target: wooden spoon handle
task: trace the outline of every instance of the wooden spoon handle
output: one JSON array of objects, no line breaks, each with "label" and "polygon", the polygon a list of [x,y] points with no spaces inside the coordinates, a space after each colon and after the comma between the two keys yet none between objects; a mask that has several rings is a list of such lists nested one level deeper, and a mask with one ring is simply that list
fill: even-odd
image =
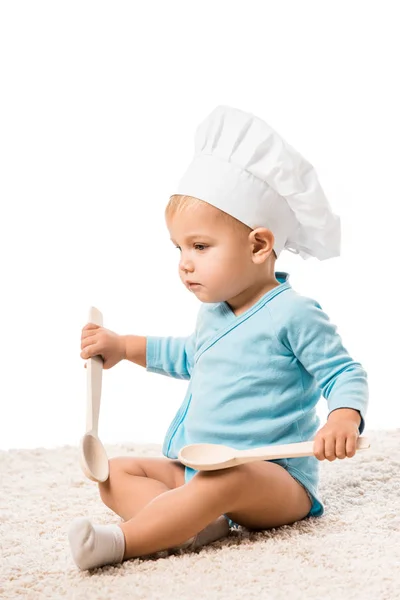
[{"label": "wooden spoon handle", "polygon": [[[313,449],[314,441],[308,441],[304,442],[285,444],[275,446],[271,445],[257,448],[239,451],[236,451],[236,458],[258,458],[268,460],[283,458],[311,456],[314,454]],[[370,447],[370,443],[366,437],[361,436],[357,439],[356,450],[366,449]]]},{"label": "wooden spoon handle", "polygon": [[[98,426],[102,384],[102,379],[103,361],[101,356],[95,356],[88,359],[86,364],[87,370],[87,404],[86,427],[86,431],[93,431],[97,436],[98,430]],[[88,322],[101,326],[103,326],[103,319],[102,314],[96,307],[91,307],[89,311]]]}]

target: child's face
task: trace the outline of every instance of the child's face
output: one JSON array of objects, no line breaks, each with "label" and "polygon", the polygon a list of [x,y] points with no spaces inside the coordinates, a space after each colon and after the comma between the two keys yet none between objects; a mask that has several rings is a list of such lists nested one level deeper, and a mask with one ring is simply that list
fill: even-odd
[{"label": "child's face", "polygon": [[[220,302],[236,296],[252,284],[254,275],[254,266],[251,259],[251,249],[246,232],[235,231],[232,227],[221,218],[218,209],[210,205],[204,204],[197,206],[195,210],[184,210],[181,214],[177,214],[170,220],[166,220],[171,239],[175,246],[180,248],[179,275],[183,283],[203,302]],[[199,283],[199,286],[189,287],[189,282]]]}]

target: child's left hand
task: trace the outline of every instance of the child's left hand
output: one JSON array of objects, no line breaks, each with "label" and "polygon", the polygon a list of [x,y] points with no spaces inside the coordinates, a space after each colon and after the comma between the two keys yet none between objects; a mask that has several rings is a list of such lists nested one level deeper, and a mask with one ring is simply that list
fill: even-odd
[{"label": "child's left hand", "polygon": [[326,459],[332,461],[337,458],[341,459],[353,457],[356,452],[356,443],[359,436],[359,428],[354,421],[346,419],[332,419],[327,422],[317,433],[314,439],[314,444],[313,448],[314,454],[318,460],[322,460]]}]

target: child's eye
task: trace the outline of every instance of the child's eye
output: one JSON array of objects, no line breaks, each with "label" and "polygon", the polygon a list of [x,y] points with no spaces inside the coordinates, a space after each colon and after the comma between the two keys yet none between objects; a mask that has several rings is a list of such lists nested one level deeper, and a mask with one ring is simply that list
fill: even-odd
[{"label": "child's eye", "polygon": [[[196,244],[193,246],[197,249],[200,249],[200,251],[203,249],[207,248],[208,246],[201,244]],[[181,248],[179,246],[175,246],[175,248],[181,250]]]}]

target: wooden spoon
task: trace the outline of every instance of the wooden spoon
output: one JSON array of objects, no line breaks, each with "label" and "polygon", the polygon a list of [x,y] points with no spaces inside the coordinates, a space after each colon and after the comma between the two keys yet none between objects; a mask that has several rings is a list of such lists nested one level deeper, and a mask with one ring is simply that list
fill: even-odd
[{"label": "wooden spoon", "polygon": [[[178,454],[178,460],[183,464],[196,470],[203,471],[207,471],[227,468],[250,462],[262,460],[272,460],[284,458],[310,456],[314,455],[313,449],[314,441],[305,441],[307,442],[294,443],[279,445],[271,445],[245,450],[240,450],[224,445],[204,443],[192,444],[183,447]],[[356,447],[356,451],[369,448],[370,444],[366,437],[360,436],[357,440]]]},{"label": "wooden spoon", "polygon": [[[103,360],[101,356],[95,356],[88,359],[86,364],[87,372],[87,401],[86,432],[81,440],[79,451],[80,465],[86,477],[96,482],[103,482],[107,480],[109,476],[109,464],[106,451],[98,436],[98,425],[101,395],[102,381]],[[101,326],[103,325],[103,320],[102,313],[94,307],[91,307],[89,311],[88,322]]]}]

